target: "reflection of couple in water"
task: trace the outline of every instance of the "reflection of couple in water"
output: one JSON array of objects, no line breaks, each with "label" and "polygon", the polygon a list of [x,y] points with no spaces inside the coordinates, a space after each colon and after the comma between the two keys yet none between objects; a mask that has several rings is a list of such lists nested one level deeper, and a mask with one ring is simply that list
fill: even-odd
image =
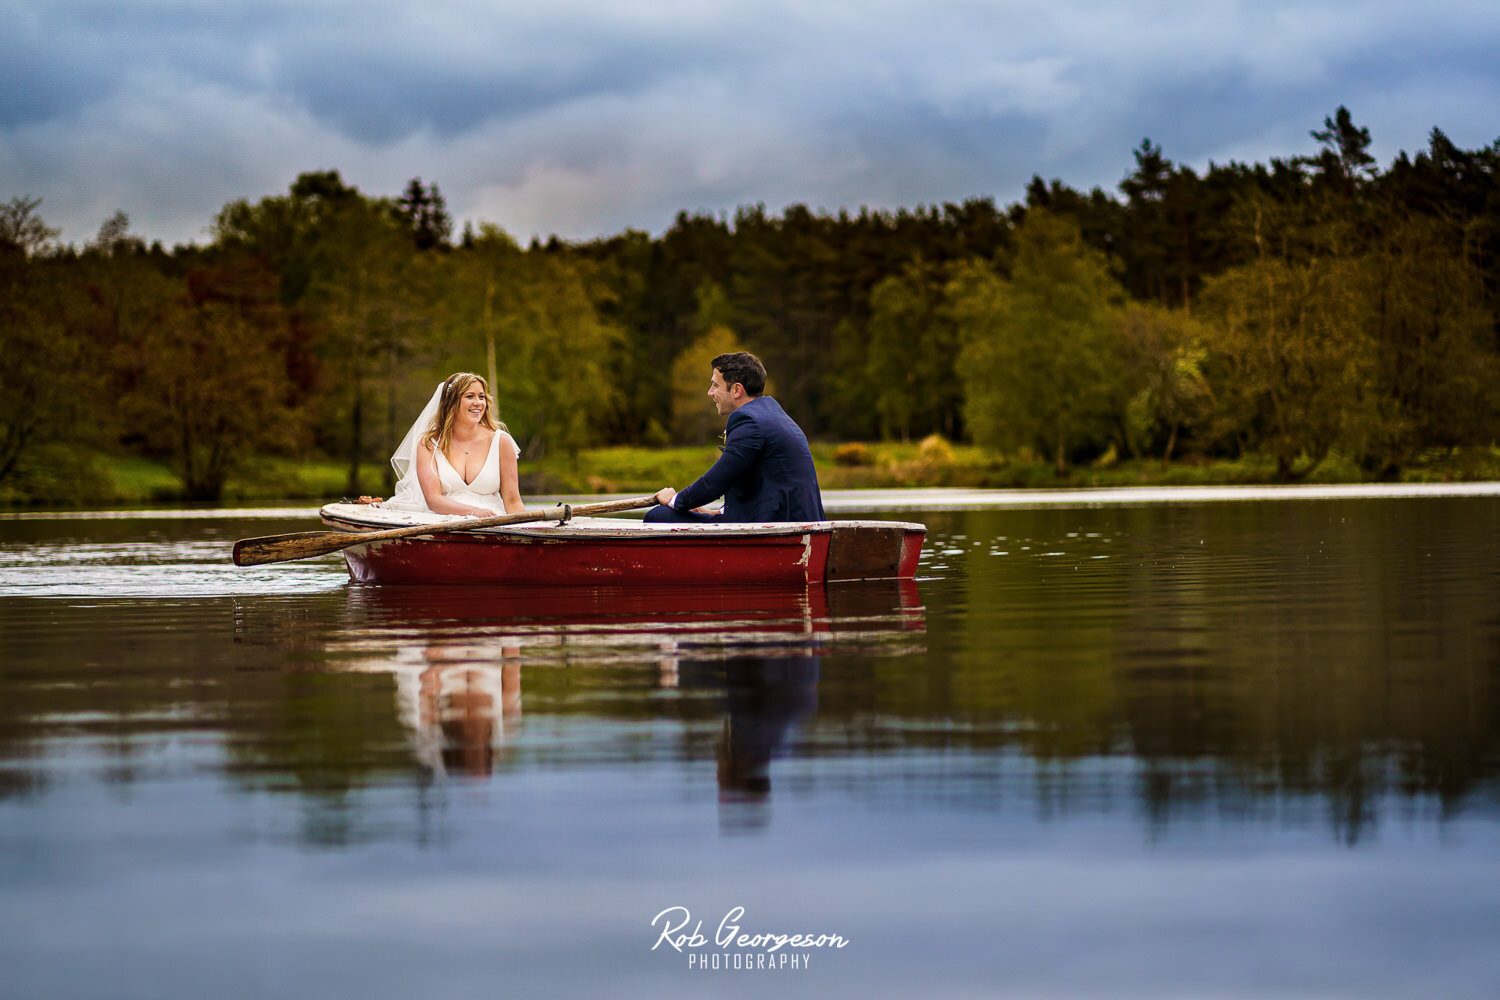
[{"label": "reflection of couple in water", "polygon": [[[695,704],[714,703],[721,722],[714,752],[721,820],[728,827],[749,828],[764,823],[779,760],[797,754],[798,731],[820,708],[819,690],[824,656],[840,643],[875,643],[880,650],[923,648],[924,626],[918,593],[911,581],[875,581],[829,588],[502,588],[402,587],[350,589],[351,622],[386,650],[378,661],[368,651],[356,669],[393,675],[398,717],[410,734],[415,758],[437,773],[490,774],[497,752],[520,717],[522,642],[529,670],[547,664],[627,670],[632,697],[604,709],[607,723],[653,715],[664,703],[650,698],[651,688],[681,688]],[[585,728],[599,705],[581,706],[568,691],[559,710]],[[567,740],[567,726],[556,729],[556,738]],[[683,753],[697,760],[697,745]]]},{"label": "reflection of couple in water", "polygon": [[[678,666],[677,685],[694,688],[721,687],[725,690],[725,719],[716,751],[720,803],[727,806],[764,804],[771,792],[771,760],[786,755],[794,728],[814,714],[817,708],[817,688],[820,672],[818,655],[804,653],[799,655],[731,655],[723,659],[683,661]],[[739,816],[723,815],[727,827],[751,827],[763,824],[765,817],[761,814]]]},{"label": "reflection of couple in water", "polygon": [[504,639],[481,643],[434,644],[401,648],[393,659],[359,664],[360,669],[390,673],[395,681],[398,718],[409,734],[416,759],[436,774],[488,775],[493,769],[495,755],[505,741],[506,726],[519,719],[521,712],[520,649],[512,640]]},{"label": "reflection of couple in water", "polygon": [[[496,753],[505,741],[506,727],[521,715],[521,671],[519,647],[508,639],[489,642],[402,648],[393,660],[362,665],[393,675],[398,718],[409,733],[415,758],[434,773],[479,776],[492,773]],[[772,759],[785,755],[793,728],[816,712],[819,659],[817,655],[733,655],[721,660],[681,661],[674,678],[678,686],[722,688],[725,692],[725,717],[716,755],[720,800],[725,803],[762,803],[770,796]]]}]

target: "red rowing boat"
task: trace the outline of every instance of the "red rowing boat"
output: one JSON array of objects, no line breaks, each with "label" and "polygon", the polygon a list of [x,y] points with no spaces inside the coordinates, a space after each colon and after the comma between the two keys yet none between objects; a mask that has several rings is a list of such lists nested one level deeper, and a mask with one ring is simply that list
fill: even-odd
[{"label": "red rowing boat", "polygon": [[[352,580],[363,583],[556,584],[697,584],[720,583],[804,584],[825,581],[914,577],[926,526],[895,521],[831,521],[760,524],[651,524],[619,518],[576,518],[568,522],[518,525],[393,539],[351,546],[343,550]],[[320,509],[323,523],[342,531],[374,531],[419,524],[448,524],[454,517],[393,511],[366,505],[334,503]]]}]

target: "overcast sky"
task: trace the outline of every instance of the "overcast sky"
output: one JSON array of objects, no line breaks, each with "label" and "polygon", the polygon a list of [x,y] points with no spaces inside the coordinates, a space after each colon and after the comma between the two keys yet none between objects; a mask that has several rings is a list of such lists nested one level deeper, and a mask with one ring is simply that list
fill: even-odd
[{"label": "overcast sky", "polygon": [[1267,0],[979,2],[975,0],[803,0],[796,2],[601,0],[0,0],[0,198],[43,197],[42,214],[69,242],[84,243],[117,208],[128,212],[135,234],[168,243],[204,240],[213,215],[230,199],[283,193],[300,172],[333,168],[368,195],[397,194],[413,175],[439,184],[457,221],[493,221],[524,241],[534,234],[584,238],[636,228],[659,233],[679,210],[732,213],[739,205],[896,208],[990,196],[1003,205],[1020,199],[1032,174],[1111,190],[1133,167],[1132,150],[1148,136],[1173,160],[1200,169],[1210,161],[1256,161],[1311,152],[1309,133],[1342,103],[1371,131],[1379,161],[1424,147],[1434,125],[1465,149],[1500,138],[1500,4],[1475,0]]}]

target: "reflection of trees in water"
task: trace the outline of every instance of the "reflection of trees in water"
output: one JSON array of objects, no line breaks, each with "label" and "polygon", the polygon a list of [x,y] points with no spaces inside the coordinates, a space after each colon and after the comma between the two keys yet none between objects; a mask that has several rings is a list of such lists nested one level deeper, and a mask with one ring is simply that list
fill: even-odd
[{"label": "reflection of trees in water", "polygon": [[[1347,842],[1357,841],[1374,820],[1382,797],[1431,796],[1444,817],[1500,772],[1500,578],[1476,551],[1495,551],[1500,539],[1492,501],[1474,501],[1468,511],[1424,501],[1256,504],[988,512],[949,516],[952,536],[1003,540],[954,560],[964,570],[951,595],[933,594],[930,604],[962,599],[974,610],[962,617],[958,636],[934,628],[933,648],[946,647],[945,675],[925,707],[907,710],[973,722],[980,741],[1008,742],[1042,762],[1125,756],[1135,763],[1134,793],[1153,827],[1206,810],[1238,816],[1320,816]],[[1040,795],[1067,794],[1052,771],[1042,769]]]}]

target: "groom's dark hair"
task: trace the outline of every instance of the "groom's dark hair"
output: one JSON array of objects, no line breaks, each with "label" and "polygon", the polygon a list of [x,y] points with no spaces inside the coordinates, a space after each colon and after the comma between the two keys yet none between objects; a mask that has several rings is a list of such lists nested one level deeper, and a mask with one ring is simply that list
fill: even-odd
[{"label": "groom's dark hair", "polygon": [[727,387],[731,387],[736,383],[742,384],[748,396],[757,397],[764,391],[767,377],[765,367],[756,356],[747,352],[734,352],[718,355],[712,360],[711,367],[719,371]]}]

